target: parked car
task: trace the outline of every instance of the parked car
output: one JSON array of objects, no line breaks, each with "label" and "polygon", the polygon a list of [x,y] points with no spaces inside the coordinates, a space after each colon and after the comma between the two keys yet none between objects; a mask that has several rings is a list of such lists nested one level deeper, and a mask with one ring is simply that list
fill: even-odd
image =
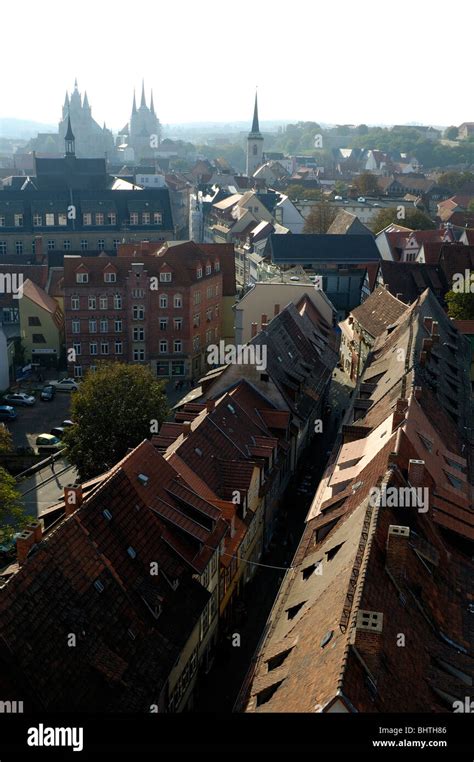
[{"label": "parked car", "polygon": [[357,201],[360,203],[366,203],[366,198],[362,196],[361,196],[359,197],[358,197]]},{"label": "parked car", "polygon": [[13,420],[17,418],[17,413],[13,407],[6,405],[2,405],[0,408],[0,421],[6,421]]},{"label": "parked car", "polygon": [[52,380],[47,382],[47,384],[55,387],[56,391],[66,391],[68,392],[77,391],[79,387],[79,383],[73,378],[66,378],[59,380]]},{"label": "parked car", "polygon": [[42,390],[40,395],[40,399],[44,401],[50,401],[54,398],[56,391],[55,387],[51,385],[46,385]]},{"label": "parked car", "polygon": [[64,420],[62,423],[62,427],[65,428],[66,428],[70,427],[74,425],[74,422],[71,420]]},{"label": "parked car", "polygon": [[64,433],[64,428],[62,427],[55,427],[50,430],[50,434],[62,440]]},{"label": "parked car", "polygon": [[343,200],[342,196],[338,195],[337,194],[334,198],[335,201],[341,201]]},{"label": "parked car", "polygon": [[56,452],[61,449],[63,445],[59,438],[50,434],[40,434],[36,439],[36,445],[38,448],[38,453],[45,452]]},{"label": "parked car", "polygon": [[4,396],[4,401],[10,405],[27,406],[31,406],[35,404],[35,397],[22,392],[20,393],[15,393],[9,394]]}]

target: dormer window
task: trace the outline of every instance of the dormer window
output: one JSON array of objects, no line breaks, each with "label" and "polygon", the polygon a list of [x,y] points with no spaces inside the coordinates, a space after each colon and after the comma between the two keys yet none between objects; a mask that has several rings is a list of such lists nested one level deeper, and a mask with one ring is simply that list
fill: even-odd
[{"label": "dormer window", "polygon": [[89,282],[89,274],[86,272],[80,272],[76,273],[76,283],[83,284],[85,284]]},{"label": "dormer window", "polygon": [[212,268],[211,264],[207,264],[206,267],[206,275],[211,275],[212,269]]},{"label": "dormer window", "polygon": [[116,274],[115,272],[111,271],[104,273],[104,282],[107,283],[115,283],[117,279]]},{"label": "dormer window", "polygon": [[198,279],[202,278],[203,272],[202,267],[198,267],[200,268],[197,268],[197,277]]},{"label": "dormer window", "polygon": [[162,282],[171,282],[172,278],[172,273],[170,272],[161,272],[159,278],[161,283]]}]

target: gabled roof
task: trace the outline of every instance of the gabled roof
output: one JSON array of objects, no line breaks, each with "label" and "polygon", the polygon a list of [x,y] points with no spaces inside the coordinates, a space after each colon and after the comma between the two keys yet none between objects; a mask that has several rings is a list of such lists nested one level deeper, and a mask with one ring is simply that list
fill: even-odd
[{"label": "gabled roof", "polygon": [[351,314],[357,324],[374,338],[380,335],[386,330],[388,326],[396,322],[403,314],[407,308],[406,304],[395,297],[386,288],[377,288],[361,305],[352,310]]}]

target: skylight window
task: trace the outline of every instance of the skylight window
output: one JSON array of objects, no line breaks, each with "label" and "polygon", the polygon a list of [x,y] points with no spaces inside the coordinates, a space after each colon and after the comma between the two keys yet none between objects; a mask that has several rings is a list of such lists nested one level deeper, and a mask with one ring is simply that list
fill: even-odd
[{"label": "skylight window", "polygon": [[273,696],[276,692],[284,680],[281,680],[259,692],[256,697],[257,699],[256,705],[258,707],[268,702]]},{"label": "skylight window", "polygon": [[201,457],[202,455],[203,454],[201,449],[197,447],[196,446],[195,450],[194,450],[197,455]]},{"label": "skylight window", "polygon": [[445,472],[446,476],[451,485],[457,489],[461,490],[463,485],[463,483],[460,479],[446,471]]},{"label": "skylight window", "polygon": [[428,452],[432,452],[433,447],[433,443],[427,438],[421,434],[419,432],[418,435],[425,448]]},{"label": "skylight window", "polygon": [[285,650],[271,658],[267,660],[268,672],[269,672],[281,666],[293,649],[292,647]]},{"label": "skylight window", "polygon": [[96,590],[100,593],[101,593],[104,591],[105,587],[102,582],[98,579],[94,581],[94,586]]},{"label": "skylight window", "polygon": [[463,473],[465,473],[465,467],[461,464],[448,458],[449,457],[444,456],[444,458],[446,462],[450,467],[455,469]]},{"label": "skylight window", "polygon": [[129,556],[133,559],[137,556],[136,552],[132,546],[130,546],[127,548],[127,552]]},{"label": "skylight window", "polygon": [[232,414],[235,414],[235,409],[230,403],[226,405],[228,406],[227,407]]},{"label": "skylight window", "polygon": [[307,601],[304,601],[291,607],[286,610],[287,612],[287,616],[288,620],[291,620],[295,618],[295,617],[306,602]]},{"label": "skylight window", "polygon": [[112,515],[110,511],[108,509],[104,509],[102,513],[103,513],[104,518],[108,520],[109,522],[112,518]]}]

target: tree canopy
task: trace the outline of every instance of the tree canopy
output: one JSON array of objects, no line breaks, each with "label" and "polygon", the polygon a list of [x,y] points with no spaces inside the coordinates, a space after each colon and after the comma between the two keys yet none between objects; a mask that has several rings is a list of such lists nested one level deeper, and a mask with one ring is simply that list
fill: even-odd
[{"label": "tree canopy", "polygon": [[448,309],[448,316],[457,320],[470,320],[474,319],[474,293],[466,293],[450,291],[445,296]]},{"label": "tree canopy", "polygon": [[96,372],[87,374],[78,391],[72,396],[71,413],[75,425],[69,428],[64,435],[68,458],[77,468],[82,479],[88,478],[103,472],[112,466],[126,454],[128,450],[158,431],[168,412],[168,408],[163,384],[154,377],[150,369],[143,366],[113,363],[99,365]]},{"label": "tree canopy", "polygon": [[306,219],[303,231],[304,233],[317,234],[325,234],[337,215],[337,209],[331,206],[327,201],[322,200],[313,206]]},{"label": "tree canopy", "polygon": [[420,230],[435,229],[436,225],[425,213],[417,209],[406,208],[405,217],[400,218],[398,207],[394,206],[380,210],[377,215],[370,224],[371,229],[376,234],[391,224],[397,224],[401,226],[406,227],[412,230]]},{"label": "tree canopy", "polygon": [[4,468],[0,467],[0,544],[4,544],[11,540],[14,534],[28,523],[29,518],[25,513],[21,500],[21,496],[17,489],[15,479]]}]

